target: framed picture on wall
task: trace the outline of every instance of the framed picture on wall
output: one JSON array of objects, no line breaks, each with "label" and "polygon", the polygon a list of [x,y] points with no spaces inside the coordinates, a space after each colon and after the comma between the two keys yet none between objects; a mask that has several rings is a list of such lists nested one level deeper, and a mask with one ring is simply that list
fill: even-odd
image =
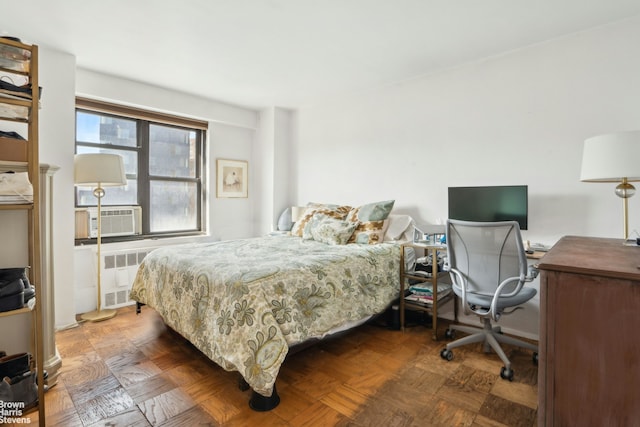
[{"label": "framed picture on wall", "polygon": [[246,161],[223,159],[217,159],[216,167],[217,171],[216,175],[217,179],[217,189],[216,194],[217,198],[248,198],[248,162]]}]

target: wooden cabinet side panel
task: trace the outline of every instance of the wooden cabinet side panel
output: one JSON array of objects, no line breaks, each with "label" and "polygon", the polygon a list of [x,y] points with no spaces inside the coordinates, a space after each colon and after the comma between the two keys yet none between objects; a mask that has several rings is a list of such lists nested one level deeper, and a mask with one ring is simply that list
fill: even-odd
[{"label": "wooden cabinet side panel", "polygon": [[553,340],[553,330],[547,327],[548,324],[555,324],[553,317],[554,311],[550,305],[548,287],[550,283],[554,283],[554,272],[543,271],[540,276],[540,324],[539,345],[538,380],[538,423],[540,426],[551,425],[547,416],[553,413],[553,407],[552,390],[548,390],[548,384],[553,384],[553,379],[548,377],[551,370],[546,368],[553,365],[552,355],[547,352],[548,345],[547,344],[548,340]]},{"label": "wooden cabinet side panel", "polygon": [[569,273],[548,272],[544,288],[546,293],[545,302],[545,342],[543,346],[543,382],[540,389],[543,415],[546,421],[543,425],[629,425],[640,419],[640,357],[640,340],[636,339],[640,327],[640,283],[635,281]]}]

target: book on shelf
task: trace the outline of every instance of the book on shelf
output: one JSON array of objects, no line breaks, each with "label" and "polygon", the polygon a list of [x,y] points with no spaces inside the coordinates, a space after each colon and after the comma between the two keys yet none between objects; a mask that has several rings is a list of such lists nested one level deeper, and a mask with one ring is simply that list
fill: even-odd
[{"label": "book on shelf", "polygon": [[[433,287],[431,282],[423,282],[421,283],[414,284],[409,287],[409,289],[412,293],[422,295],[432,295],[433,291]],[[437,290],[438,294],[451,291],[451,284],[438,282],[437,286]]]},{"label": "book on shelf", "polygon": [[[405,297],[405,301],[407,301],[424,305],[433,305],[433,291],[431,283],[420,283],[409,287],[409,292]],[[438,283],[437,290],[438,301],[447,296],[452,292],[451,285],[444,283]]]}]

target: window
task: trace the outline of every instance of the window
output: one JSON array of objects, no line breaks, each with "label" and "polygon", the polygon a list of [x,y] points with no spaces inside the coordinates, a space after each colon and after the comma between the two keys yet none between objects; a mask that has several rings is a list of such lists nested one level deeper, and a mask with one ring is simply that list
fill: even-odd
[{"label": "window", "polygon": [[[179,235],[199,233],[203,231],[202,222],[203,200],[203,154],[207,123],[90,100],[77,98],[76,103],[76,153],[111,153],[123,156],[128,185],[121,187],[110,187],[105,189],[105,195],[102,199],[102,207],[138,205],[142,207],[142,219],[141,230],[143,236]],[[91,189],[79,186],[76,190],[76,208],[96,206],[97,201]]]}]

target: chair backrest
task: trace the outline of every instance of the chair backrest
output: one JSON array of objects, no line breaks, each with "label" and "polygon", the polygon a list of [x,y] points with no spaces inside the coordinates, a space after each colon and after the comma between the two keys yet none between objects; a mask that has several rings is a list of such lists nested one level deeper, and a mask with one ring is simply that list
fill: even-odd
[{"label": "chair backrest", "polygon": [[520,278],[510,283],[501,291],[501,295],[519,292],[525,281],[528,265],[518,223],[514,221],[488,222],[475,222],[452,220],[448,220],[446,226],[447,253],[449,268],[460,273],[464,279],[454,274],[450,275],[455,286],[461,287],[466,286],[466,291],[484,295],[494,295],[499,285],[508,278]]}]

